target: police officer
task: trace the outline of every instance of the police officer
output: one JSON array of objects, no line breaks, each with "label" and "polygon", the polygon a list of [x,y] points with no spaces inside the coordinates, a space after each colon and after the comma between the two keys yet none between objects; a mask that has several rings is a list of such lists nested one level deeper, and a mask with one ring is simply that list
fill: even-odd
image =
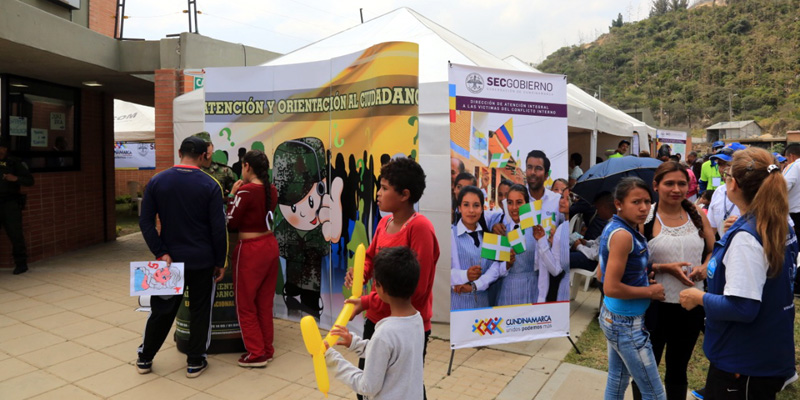
[{"label": "police officer", "polygon": [[231,168],[226,165],[212,161],[212,156],[214,152],[214,146],[211,140],[210,134],[207,132],[201,132],[194,135],[193,136],[200,138],[209,146],[207,152],[201,159],[201,169],[216,179],[222,187],[223,191],[226,196],[231,192],[233,185],[238,179],[238,178]]},{"label": "police officer", "polygon": [[19,159],[8,154],[9,143],[7,138],[1,138],[0,143],[0,181],[0,224],[6,231],[12,244],[12,253],[16,267],[12,273],[16,275],[28,271],[26,246],[22,226],[22,210],[25,200],[25,195],[20,193],[20,186],[30,186],[34,185],[34,179],[23,162]]}]

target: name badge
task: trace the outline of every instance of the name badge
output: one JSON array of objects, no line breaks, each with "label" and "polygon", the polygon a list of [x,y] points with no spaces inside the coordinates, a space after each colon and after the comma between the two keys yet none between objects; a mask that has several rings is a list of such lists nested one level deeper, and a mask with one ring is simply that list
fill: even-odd
[{"label": "name badge", "polygon": [[719,187],[721,184],[721,178],[719,177],[713,177],[712,180],[712,186],[715,187]]}]

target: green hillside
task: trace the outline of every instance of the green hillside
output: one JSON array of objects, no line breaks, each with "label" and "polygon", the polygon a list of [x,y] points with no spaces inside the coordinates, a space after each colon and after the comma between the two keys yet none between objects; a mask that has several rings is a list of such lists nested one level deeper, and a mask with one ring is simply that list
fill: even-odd
[{"label": "green hillside", "polygon": [[543,71],[566,74],[569,81],[593,94],[602,85],[602,100],[621,109],[635,108],[650,108],[658,123],[660,110],[666,125],[690,128],[695,132],[713,123],[729,120],[729,101],[735,120],[756,119],[766,131],[774,134],[800,128],[800,0],[729,0],[726,6],[708,4],[687,10],[683,9],[662,13],[641,21],[614,27],[591,44],[561,48],[536,67]]}]

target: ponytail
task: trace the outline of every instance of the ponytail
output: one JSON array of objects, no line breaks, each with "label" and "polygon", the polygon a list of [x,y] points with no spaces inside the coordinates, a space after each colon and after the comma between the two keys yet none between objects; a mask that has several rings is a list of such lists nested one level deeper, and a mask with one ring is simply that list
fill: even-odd
[{"label": "ponytail", "polygon": [[269,171],[270,165],[267,157],[261,150],[249,150],[242,159],[242,162],[248,164],[258,179],[262,181],[265,192],[266,212],[268,216],[271,210],[272,212],[271,201],[271,188],[272,186],[269,180]]},{"label": "ponytail", "polygon": [[764,149],[751,147],[747,149],[735,152],[731,166],[731,175],[740,189],[747,205],[747,213],[755,217],[756,230],[761,238],[764,251],[769,265],[767,274],[768,278],[772,278],[780,274],[784,263],[786,238],[789,232],[787,217],[789,213],[787,188],[786,183],[774,157]]}]

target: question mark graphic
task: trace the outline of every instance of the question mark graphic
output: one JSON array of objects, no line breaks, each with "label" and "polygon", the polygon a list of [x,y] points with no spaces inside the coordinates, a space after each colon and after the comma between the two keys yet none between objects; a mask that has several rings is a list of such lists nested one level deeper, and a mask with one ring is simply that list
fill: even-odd
[{"label": "question mark graphic", "polygon": [[336,132],[335,139],[334,137],[333,143],[336,148],[341,148],[344,144],[345,140],[339,138],[340,133],[338,129],[338,124],[334,123],[333,128]]},{"label": "question mark graphic", "polygon": [[220,131],[219,136],[225,136],[224,132],[227,132],[227,139],[230,143],[230,146],[234,146],[235,144],[234,142],[230,142],[231,136],[232,133],[230,128],[225,127]]},{"label": "question mark graphic", "polygon": [[363,159],[359,159],[358,161],[357,159],[357,168],[360,168],[360,190],[362,191],[364,190],[363,179],[364,174],[365,170],[365,163]]}]

